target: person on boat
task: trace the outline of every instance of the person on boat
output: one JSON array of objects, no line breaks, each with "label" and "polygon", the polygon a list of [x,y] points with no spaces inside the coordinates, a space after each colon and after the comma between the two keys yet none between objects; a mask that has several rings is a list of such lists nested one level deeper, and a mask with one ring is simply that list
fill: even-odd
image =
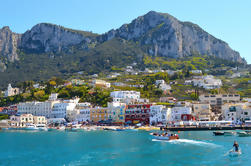
[{"label": "person on boat", "polygon": [[239,146],[237,142],[238,141],[234,141],[233,147],[235,148],[235,152],[238,152],[239,150]]}]

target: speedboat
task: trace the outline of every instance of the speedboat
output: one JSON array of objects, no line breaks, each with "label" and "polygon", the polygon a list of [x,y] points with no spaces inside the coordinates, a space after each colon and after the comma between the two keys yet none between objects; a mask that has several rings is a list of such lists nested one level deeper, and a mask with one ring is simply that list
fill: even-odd
[{"label": "speedboat", "polygon": [[218,131],[214,131],[216,132],[213,132],[215,136],[220,136],[224,135],[224,132]]},{"label": "speedboat", "polygon": [[166,134],[164,135],[153,135],[155,139],[160,140],[165,140],[170,141],[171,140],[175,140],[179,139],[179,136],[176,134]]},{"label": "speedboat", "polygon": [[244,132],[239,132],[238,135],[240,137],[244,137],[251,136],[251,132],[247,131],[242,131]]}]

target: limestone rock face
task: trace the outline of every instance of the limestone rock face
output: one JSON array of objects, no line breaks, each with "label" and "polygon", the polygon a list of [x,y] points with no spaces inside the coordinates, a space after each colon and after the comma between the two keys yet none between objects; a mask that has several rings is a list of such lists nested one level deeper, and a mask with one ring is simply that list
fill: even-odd
[{"label": "limestone rock face", "polygon": [[168,14],[151,11],[145,15],[137,18],[130,23],[122,25],[119,29],[113,30],[110,31],[99,38],[99,41],[103,42],[111,39],[115,37],[119,37],[128,40],[132,40],[138,42],[142,46],[147,48],[147,53],[158,56],[174,57],[174,58],[191,55],[195,53],[204,54],[215,56],[221,58],[239,62],[244,62],[245,60],[240,57],[239,53],[231,49],[228,44],[219,39],[218,39],[206,32],[201,28],[197,25],[189,22],[182,22],[172,16]]},{"label": "limestone rock face", "polygon": [[0,62],[2,65],[0,66],[3,66],[3,60],[12,62],[16,60],[18,60],[18,56],[17,51],[18,44],[20,41],[21,34],[13,33],[10,29],[10,28],[6,26],[1,29],[0,30]]},{"label": "limestone rock face", "polygon": [[87,43],[90,39],[79,33],[69,30],[57,25],[50,24],[44,23],[40,23],[42,24],[38,24],[32,28],[33,29],[27,31],[22,35],[20,48],[26,51],[37,52],[59,52],[65,49],[70,46],[76,45],[82,42],[83,41],[87,41]]}]

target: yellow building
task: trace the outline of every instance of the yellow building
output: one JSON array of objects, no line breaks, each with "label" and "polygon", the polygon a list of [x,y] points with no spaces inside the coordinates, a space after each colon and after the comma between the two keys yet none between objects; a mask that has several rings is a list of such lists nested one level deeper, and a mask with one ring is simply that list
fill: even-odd
[{"label": "yellow building", "polygon": [[33,119],[34,119],[34,123],[35,125],[40,124],[47,124],[47,121],[45,117],[43,116],[34,116]]},{"label": "yellow building", "polygon": [[47,124],[47,120],[46,120],[45,116],[34,116],[31,114],[23,114],[19,116],[12,115],[11,117],[10,115],[10,125],[13,126],[25,127],[30,124],[35,124],[33,125],[42,124]]},{"label": "yellow building", "polygon": [[94,107],[96,108],[91,108],[90,113],[90,118],[91,122],[95,122],[96,123],[102,121],[107,121],[108,119],[108,110],[107,108],[99,107]]}]

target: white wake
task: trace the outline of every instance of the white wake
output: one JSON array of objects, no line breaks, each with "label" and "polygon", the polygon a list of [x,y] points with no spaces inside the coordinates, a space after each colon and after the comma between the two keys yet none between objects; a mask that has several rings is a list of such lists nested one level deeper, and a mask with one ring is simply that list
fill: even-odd
[{"label": "white wake", "polygon": [[221,146],[213,143],[212,143],[201,141],[194,140],[184,139],[173,140],[167,141],[169,140],[164,140],[152,139],[152,141],[169,142],[167,143],[176,144],[191,144],[201,146],[215,146],[213,147]]}]

